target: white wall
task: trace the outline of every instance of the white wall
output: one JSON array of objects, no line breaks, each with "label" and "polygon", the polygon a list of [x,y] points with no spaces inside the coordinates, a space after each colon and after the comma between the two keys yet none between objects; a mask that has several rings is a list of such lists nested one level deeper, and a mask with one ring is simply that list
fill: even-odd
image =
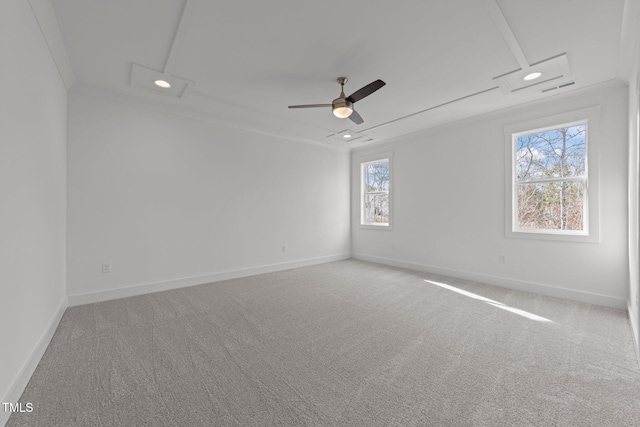
[{"label": "white wall", "polygon": [[[66,130],[66,91],[28,2],[21,0],[3,0],[0,4],[0,324],[2,328],[2,339],[0,343],[0,400],[16,402],[39,357],[38,348],[43,349],[66,304],[65,291]],[[0,425],[10,415],[0,409]]]},{"label": "white wall", "polygon": [[[354,257],[414,268],[506,286],[607,305],[625,308],[628,290],[627,202],[627,88],[622,84],[609,83],[597,89],[584,90],[574,94],[552,97],[544,101],[502,111],[400,139],[392,143],[352,152],[352,248]],[[579,243],[505,238],[505,126],[588,107],[601,105],[600,134],[606,137],[600,141],[600,243]],[[373,230],[358,228],[359,198],[358,156],[392,149],[394,154],[393,175],[393,230]],[[507,255],[507,264],[499,264],[499,254]]]},{"label": "white wall", "polygon": [[640,40],[636,46],[632,71],[629,77],[629,89],[628,93],[629,105],[629,132],[628,136],[629,164],[629,261],[630,285],[628,309],[639,358],[640,356],[640,311],[638,305],[640,298],[640,252],[639,227],[640,215],[639,211],[640,199],[640,154],[639,137],[640,131],[638,122],[640,117]]},{"label": "white wall", "polygon": [[[209,281],[264,271],[264,265],[274,269],[350,257],[349,188],[349,154],[325,147],[284,140],[75,93],[69,94],[68,290],[72,304]],[[101,263],[112,263],[112,273],[101,274]],[[287,253],[282,252],[282,244],[287,244]]]}]

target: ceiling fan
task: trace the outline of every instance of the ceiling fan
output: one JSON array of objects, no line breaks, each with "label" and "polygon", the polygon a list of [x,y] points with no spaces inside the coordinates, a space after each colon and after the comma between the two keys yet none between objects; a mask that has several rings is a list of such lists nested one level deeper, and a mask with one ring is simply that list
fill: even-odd
[{"label": "ceiling fan", "polygon": [[345,77],[340,77],[336,79],[341,86],[341,92],[339,97],[333,100],[331,104],[318,104],[296,105],[289,106],[288,108],[307,108],[328,107],[332,107],[333,113],[337,118],[350,118],[354,123],[359,124],[363,123],[362,117],[357,113],[353,107],[354,103],[368,96],[385,85],[385,82],[379,79],[361,88],[347,97],[345,96],[344,89],[344,84],[349,80]]}]

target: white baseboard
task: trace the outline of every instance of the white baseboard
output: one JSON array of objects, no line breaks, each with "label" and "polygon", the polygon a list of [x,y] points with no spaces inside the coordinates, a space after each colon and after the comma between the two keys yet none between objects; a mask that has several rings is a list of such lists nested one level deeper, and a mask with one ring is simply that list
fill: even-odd
[{"label": "white baseboard", "polygon": [[226,280],[285,270],[347,259],[351,258],[351,254],[345,253],[336,255],[261,266],[244,269],[228,271],[199,276],[142,284],[88,293],[71,295],[68,296],[68,302],[69,306],[74,306],[99,302],[180,288]]},{"label": "white baseboard", "polygon": [[626,299],[579,291],[547,285],[472,272],[409,262],[395,259],[372,256],[364,254],[353,253],[351,258],[372,262],[431,273],[475,281],[498,286],[506,288],[513,289],[582,302],[624,310],[628,309]]},{"label": "white baseboard", "polygon": [[[68,305],[67,298],[65,297],[56,310],[47,328],[37,343],[35,347],[19,372],[9,389],[6,396],[4,396],[2,402],[10,402],[15,403],[19,402],[22,395],[37,366],[45,352],[55,332]],[[0,408],[0,426],[4,426],[7,422],[11,414],[10,412],[5,412],[3,408]]]},{"label": "white baseboard", "polygon": [[629,318],[631,326],[631,331],[636,352],[637,360],[640,366],[640,342],[639,340],[640,334],[637,316],[636,317],[636,312],[632,309],[631,305],[631,301],[627,301],[627,311]]}]

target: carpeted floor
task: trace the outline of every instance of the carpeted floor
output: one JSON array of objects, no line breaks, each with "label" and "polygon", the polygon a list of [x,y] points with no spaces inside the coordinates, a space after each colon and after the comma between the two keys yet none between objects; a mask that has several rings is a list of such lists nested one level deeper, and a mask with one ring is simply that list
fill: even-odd
[{"label": "carpeted floor", "polygon": [[626,312],[353,260],[349,260],[77,307],[68,308],[51,343],[20,400],[33,403],[33,413],[12,414],[7,426],[478,426],[640,426],[640,377]]}]

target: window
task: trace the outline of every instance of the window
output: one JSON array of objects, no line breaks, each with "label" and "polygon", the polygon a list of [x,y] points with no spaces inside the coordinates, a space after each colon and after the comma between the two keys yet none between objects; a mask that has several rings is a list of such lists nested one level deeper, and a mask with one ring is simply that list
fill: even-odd
[{"label": "window", "polygon": [[537,120],[523,124],[506,127],[505,131],[508,147],[506,203],[507,211],[507,237],[598,242],[597,149],[593,147],[597,140],[597,120],[599,116],[599,106]]},{"label": "window", "polygon": [[515,180],[513,200],[515,206],[514,230],[519,231],[533,231],[556,232],[570,234],[588,234],[587,211],[587,126],[586,122],[561,125],[552,129],[542,129],[514,135],[514,174]]},{"label": "window", "polygon": [[390,188],[391,156],[390,155],[372,160],[361,162],[361,225],[373,227],[389,227],[391,215],[391,199]]}]

